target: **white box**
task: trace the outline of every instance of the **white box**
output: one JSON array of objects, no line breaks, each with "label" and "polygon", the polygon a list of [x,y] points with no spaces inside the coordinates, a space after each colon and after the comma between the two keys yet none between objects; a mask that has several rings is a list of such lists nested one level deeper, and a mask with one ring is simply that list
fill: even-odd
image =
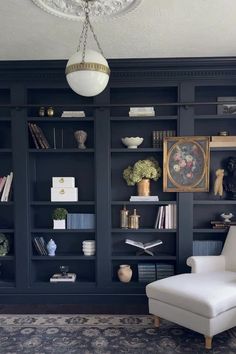
[{"label": "white box", "polygon": [[66,201],[70,202],[71,201],[78,201],[78,188],[62,188],[52,187],[51,190],[51,201],[55,202]]},{"label": "white box", "polygon": [[65,188],[74,188],[75,186],[75,178],[73,177],[52,177],[52,187]]}]

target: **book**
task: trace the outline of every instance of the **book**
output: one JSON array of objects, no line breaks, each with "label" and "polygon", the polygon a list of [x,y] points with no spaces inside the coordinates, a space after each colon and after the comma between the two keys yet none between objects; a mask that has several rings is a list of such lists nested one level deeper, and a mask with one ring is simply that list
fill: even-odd
[{"label": "book", "polygon": [[0,185],[0,194],[2,192],[7,178],[6,176],[5,176],[1,178]]},{"label": "book", "polygon": [[40,148],[45,149],[45,146],[41,138],[36,124],[30,123],[32,130],[35,136],[37,141]]},{"label": "book", "polygon": [[31,123],[28,123],[28,125],[32,138],[35,145],[36,149],[40,149],[40,147],[37,141],[36,135],[35,134],[31,125]]},{"label": "book", "polygon": [[83,111],[63,111],[62,115],[60,116],[63,117],[85,117],[85,112]]},{"label": "book", "polygon": [[140,202],[147,201],[159,201],[159,197],[157,196],[131,196],[130,199],[131,202],[135,202],[142,201]]},{"label": "book", "polygon": [[46,149],[49,149],[50,147],[50,145],[47,140],[41,128],[35,124],[34,124],[39,133],[40,138],[42,141]]},{"label": "book", "polygon": [[13,172],[11,172],[6,178],[6,180],[3,191],[1,198],[1,202],[7,202],[9,198],[10,189],[12,184],[13,174]]},{"label": "book", "polygon": [[125,242],[127,244],[140,248],[144,250],[146,250],[162,244],[163,242],[160,240],[154,240],[150,242],[146,243],[138,242],[130,239],[126,239]]},{"label": "book", "polygon": [[76,278],[76,274],[74,273],[68,273],[65,275],[60,274],[62,273],[56,273],[50,278],[50,282],[75,282]]}]

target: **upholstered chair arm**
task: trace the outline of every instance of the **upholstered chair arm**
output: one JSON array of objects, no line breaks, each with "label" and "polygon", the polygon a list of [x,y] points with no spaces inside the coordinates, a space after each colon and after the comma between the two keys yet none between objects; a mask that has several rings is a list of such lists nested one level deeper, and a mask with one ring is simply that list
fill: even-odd
[{"label": "upholstered chair arm", "polygon": [[193,256],[188,258],[187,261],[187,265],[191,267],[192,268],[191,272],[194,273],[204,273],[208,272],[225,271],[225,257],[222,255],[218,256]]}]

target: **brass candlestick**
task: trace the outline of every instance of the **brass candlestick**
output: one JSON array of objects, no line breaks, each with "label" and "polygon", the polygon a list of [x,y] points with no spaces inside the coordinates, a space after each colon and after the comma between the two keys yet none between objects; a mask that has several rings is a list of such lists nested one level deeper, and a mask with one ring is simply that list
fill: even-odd
[{"label": "brass candlestick", "polygon": [[133,214],[129,216],[129,228],[132,229],[139,229],[139,221],[140,215],[137,215],[136,210],[135,208]]},{"label": "brass candlestick", "polygon": [[120,212],[120,227],[126,229],[128,229],[128,215],[129,211],[127,210],[125,205],[124,205],[122,210]]}]

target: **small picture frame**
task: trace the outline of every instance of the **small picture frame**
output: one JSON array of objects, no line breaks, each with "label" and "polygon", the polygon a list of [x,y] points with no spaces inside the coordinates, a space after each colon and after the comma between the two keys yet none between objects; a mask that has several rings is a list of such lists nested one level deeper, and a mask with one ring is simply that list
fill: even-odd
[{"label": "small picture frame", "polygon": [[217,114],[221,115],[228,114],[236,114],[236,96],[232,96],[228,97],[224,96],[225,97],[218,97],[217,100],[219,102],[231,102],[232,100],[232,104],[230,103],[224,103],[221,105],[217,105]]},{"label": "small picture frame", "polygon": [[164,139],[164,151],[163,174],[163,188],[164,192],[209,192],[209,147],[210,137],[190,136],[186,137],[168,137]]}]

